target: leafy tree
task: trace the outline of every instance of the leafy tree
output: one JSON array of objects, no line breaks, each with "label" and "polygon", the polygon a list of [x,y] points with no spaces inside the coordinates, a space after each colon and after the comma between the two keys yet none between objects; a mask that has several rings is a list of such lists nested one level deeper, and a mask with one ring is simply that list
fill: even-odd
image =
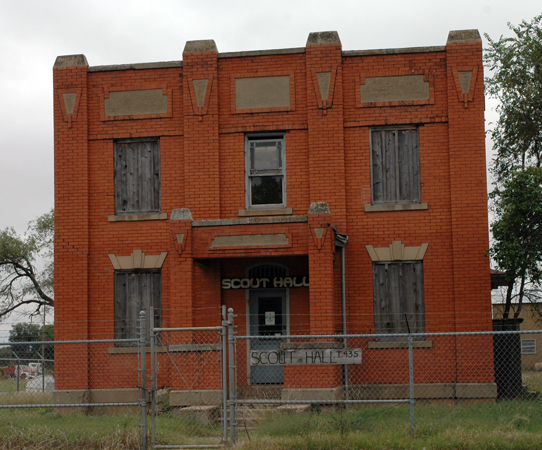
[{"label": "leafy tree", "polygon": [[513,317],[518,317],[524,300],[536,302],[541,298],[542,222],[542,62],[542,14],[528,22],[524,21],[517,26],[508,24],[513,36],[494,41],[486,34],[489,46],[485,54],[485,62],[492,75],[486,79],[487,94],[499,101],[497,108],[499,117],[491,133],[496,154],[491,167],[495,188],[490,197],[495,215],[495,220],[491,227],[494,241],[490,253],[498,268],[506,273],[507,286],[503,317],[508,320],[513,303],[517,307]]},{"label": "leafy tree", "polygon": [[[17,234],[13,228],[6,228],[0,232],[0,318],[25,305],[35,306],[37,310],[47,306],[54,307],[53,253],[54,235],[54,211],[52,210],[34,221],[30,222],[27,232],[21,236]],[[37,270],[35,266],[37,259],[44,263],[43,270]]]},{"label": "leafy tree", "polygon": [[11,345],[12,352],[22,359],[40,359],[42,355],[42,350],[46,359],[53,359],[54,345],[43,345],[39,342],[46,341],[54,341],[54,325],[46,325],[42,326],[37,324],[27,323],[17,323],[12,326],[9,335],[9,342],[15,343],[18,342],[31,342],[31,344],[23,345]]},{"label": "leafy tree", "polygon": [[493,173],[497,184],[508,178],[513,170],[519,167],[524,168],[530,166],[540,167],[542,160],[542,30],[541,25],[542,15],[538,15],[529,23],[524,21],[516,27],[508,25],[514,36],[506,38],[501,36],[498,41],[494,41],[486,34],[489,45],[484,57],[486,65],[491,70],[491,76],[485,79],[487,94],[499,101],[497,108],[499,117],[491,134],[496,155],[493,164]]},{"label": "leafy tree", "polygon": [[503,312],[503,318],[508,319],[513,300],[518,305],[514,317],[518,317],[521,310],[521,306],[525,298],[530,301],[537,303],[540,299],[540,285],[542,278],[542,167],[526,167],[525,169],[512,171],[507,180],[503,182],[503,186],[494,197],[494,208],[497,219],[491,226],[494,242],[491,251],[492,257],[499,267],[505,271],[507,284],[506,299]]}]

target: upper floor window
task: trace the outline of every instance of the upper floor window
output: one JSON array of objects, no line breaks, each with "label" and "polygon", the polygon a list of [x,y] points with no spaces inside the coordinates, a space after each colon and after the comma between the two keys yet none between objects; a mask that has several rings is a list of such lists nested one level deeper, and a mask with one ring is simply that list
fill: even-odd
[{"label": "upper floor window", "polygon": [[246,168],[246,199],[247,209],[284,208],[286,204],[286,182],[285,159],[285,141],[284,134],[275,134],[271,135],[249,135],[245,137],[246,156],[245,160]]},{"label": "upper floor window", "polygon": [[115,214],[135,214],[160,212],[161,206],[160,148],[159,138],[144,138],[140,139],[120,140],[115,142]]},{"label": "upper floor window", "polygon": [[371,129],[371,164],[372,186],[372,204],[398,204],[421,203],[420,166],[419,143],[418,129],[409,127],[387,127]]}]

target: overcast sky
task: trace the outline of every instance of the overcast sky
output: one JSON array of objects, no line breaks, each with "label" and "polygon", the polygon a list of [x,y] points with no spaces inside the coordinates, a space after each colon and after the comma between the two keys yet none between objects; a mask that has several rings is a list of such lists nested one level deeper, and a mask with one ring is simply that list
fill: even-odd
[{"label": "overcast sky", "polygon": [[152,1],[130,0],[0,0],[0,229],[13,225],[20,233],[26,230],[26,223],[52,208],[54,202],[53,153],[52,68],[57,55],[85,54],[90,66],[115,64],[180,60],[186,40],[214,39],[220,52],[299,47],[304,47],[310,31],[338,31],[344,50],[444,45],[449,31],[474,28],[495,38],[508,34],[507,21],[516,24],[542,13],[541,0],[502,1],[468,0],[357,1],[289,0],[260,1],[224,0],[156,0]]}]

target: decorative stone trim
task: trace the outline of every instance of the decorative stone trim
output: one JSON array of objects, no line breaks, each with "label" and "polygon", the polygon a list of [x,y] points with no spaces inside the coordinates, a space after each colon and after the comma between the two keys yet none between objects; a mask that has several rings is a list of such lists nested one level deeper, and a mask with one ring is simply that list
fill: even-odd
[{"label": "decorative stone trim", "polygon": [[[172,117],[172,88],[160,83],[149,83],[129,87],[117,85],[113,86],[106,85],[102,86],[102,96],[100,116],[101,121],[133,120],[140,119],[147,119]],[[111,108],[112,94],[122,97],[115,102],[122,106],[127,100],[126,96],[132,95],[136,96],[132,101],[135,108],[131,113],[129,107],[124,114],[116,112]],[[156,104],[156,98],[150,98],[148,110],[142,107],[143,102],[139,97],[142,95],[156,96],[158,94],[163,97],[162,102],[166,102],[159,106]]]},{"label": "decorative stone trim", "polygon": [[423,259],[429,245],[429,243],[424,243],[420,246],[407,247],[400,241],[394,241],[388,246],[390,247],[375,248],[371,245],[366,245],[366,248],[373,262],[400,261],[418,261]]},{"label": "decorative stone trim", "polygon": [[141,250],[134,250],[130,256],[117,256],[114,254],[108,254],[111,262],[115,270],[151,269],[161,269],[168,252],[163,252],[159,255],[147,255]]},{"label": "decorative stone trim", "polygon": [[331,214],[331,212],[329,206],[326,202],[313,202],[315,203],[311,203],[308,214]]},{"label": "decorative stone trim", "polygon": [[246,235],[237,235],[215,236],[211,243],[211,247],[232,247],[255,246],[284,246],[290,244],[289,237],[286,233],[276,233],[274,234]]},{"label": "decorative stone trim", "polygon": [[[295,111],[295,88],[294,71],[285,71],[283,72],[247,73],[234,74],[230,77],[231,107],[232,114],[258,113],[290,111]],[[238,105],[238,95],[245,91],[249,92],[255,89],[260,92],[262,96],[261,104],[252,99],[251,106],[243,104]],[[284,95],[284,103],[275,105],[276,93],[267,97],[263,94],[267,89],[271,89],[280,92]],[[280,91],[284,84],[288,84],[288,91]],[[257,83],[264,83],[260,88]],[[242,97],[239,97],[240,102]],[[285,100],[288,96],[288,101]]]},{"label": "decorative stone trim", "polygon": [[[433,74],[425,70],[420,70],[416,69],[408,70],[403,69],[401,70],[394,70],[364,73],[358,76],[355,87],[356,103],[356,108],[366,108],[392,106],[406,106],[435,104],[434,81]],[[376,96],[370,101],[371,96],[366,91],[369,87],[366,80],[377,84],[372,87],[372,93]],[[403,85],[396,91],[399,82]],[[393,83],[389,82],[393,79]],[[423,85],[424,89],[420,89]],[[361,95],[365,93],[365,97]]]}]

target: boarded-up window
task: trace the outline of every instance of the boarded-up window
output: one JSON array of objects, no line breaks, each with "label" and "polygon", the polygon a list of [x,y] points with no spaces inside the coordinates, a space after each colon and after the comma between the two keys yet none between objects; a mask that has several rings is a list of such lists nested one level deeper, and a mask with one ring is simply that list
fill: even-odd
[{"label": "boarded-up window", "polygon": [[126,140],[115,142],[115,214],[129,214],[156,213],[161,211],[160,191],[161,187],[160,172],[160,147],[158,139]]},{"label": "boarded-up window", "polygon": [[283,134],[271,136],[247,136],[246,141],[246,195],[247,209],[268,208],[281,208],[286,206],[285,140]]},{"label": "boarded-up window", "polygon": [[[150,307],[153,306],[155,313],[155,327],[161,327],[162,300],[161,271],[157,270],[147,271],[115,271],[115,339],[130,339],[139,337],[139,319],[140,311],[144,310],[148,313]],[[149,327],[147,325],[146,335],[147,342],[149,342]]]},{"label": "boarded-up window", "polygon": [[420,174],[418,129],[413,128],[407,129],[401,128],[391,129],[371,129],[371,154],[372,176],[372,204],[401,203],[420,203],[421,199]]},{"label": "boarded-up window", "polygon": [[[377,334],[414,333],[425,333],[425,319],[423,287],[423,266],[421,261],[415,262],[388,262],[383,263],[377,262],[373,263],[374,304],[375,316],[375,330]],[[405,337],[394,339],[387,337],[380,339],[385,341],[392,340],[405,340]]]}]

